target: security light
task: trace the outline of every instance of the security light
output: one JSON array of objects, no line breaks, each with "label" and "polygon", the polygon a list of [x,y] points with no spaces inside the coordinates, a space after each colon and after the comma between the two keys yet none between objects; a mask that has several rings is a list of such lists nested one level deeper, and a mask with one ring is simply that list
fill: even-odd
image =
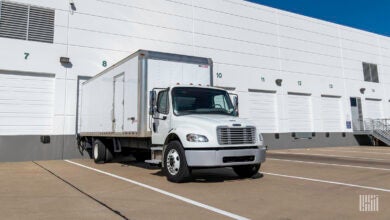
[{"label": "security light", "polygon": [[281,86],[282,85],[282,81],[284,80],[281,79],[276,79],[275,83],[276,83],[277,86]]},{"label": "security light", "polygon": [[60,57],[60,63],[64,65],[66,64],[70,64],[70,58],[66,57]]},{"label": "security light", "polygon": [[71,7],[72,10],[75,11],[76,11],[76,7],[74,1],[72,0],[70,0],[69,3]]}]

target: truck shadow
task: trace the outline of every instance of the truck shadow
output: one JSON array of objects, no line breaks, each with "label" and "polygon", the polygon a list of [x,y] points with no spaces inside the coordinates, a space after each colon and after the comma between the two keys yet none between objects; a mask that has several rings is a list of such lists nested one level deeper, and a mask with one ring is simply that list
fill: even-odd
[{"label": "truck shadow", "polygon": [[[264,176],[261,172],[257,174],[251,178],[241,178],[235,174],[231,168],[213,168],[211,169],[193,169],[191,177],[186,183],[192,183],[190,182],[201,183],[217,183],[229,181],[238,181],[242,180],[253,179],[253,180],[262,178]],[[115,161],[123,166],[132,166],[140,168],[156,171],[150,174],[152,175],[162,177],[166,177],[160,167],[156,166],[152,166],[148,164],[142,162],[132,161]]]}]

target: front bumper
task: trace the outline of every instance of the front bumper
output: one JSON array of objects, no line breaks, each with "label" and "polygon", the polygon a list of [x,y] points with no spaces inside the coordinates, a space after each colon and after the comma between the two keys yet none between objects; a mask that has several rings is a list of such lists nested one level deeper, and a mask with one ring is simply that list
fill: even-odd
[{"label": "front bumper", "polygon": [[220,167],[240,165],[257,164],[265,162],[266,152],[266,147],[258,147],[254,148],[233,148],[226,149],[222,148],[208,149],[185,149],[185,153],[188,166],[193,167]]}]

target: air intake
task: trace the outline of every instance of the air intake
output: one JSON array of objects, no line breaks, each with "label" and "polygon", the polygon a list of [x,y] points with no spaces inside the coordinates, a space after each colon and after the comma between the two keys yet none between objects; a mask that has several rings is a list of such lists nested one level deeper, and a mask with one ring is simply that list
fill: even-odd
[{"label": "air intake", "polygon": [[28,31],[28,40],[32,41],[36,41],[49,43],[53,43],[54,33],[54,10],[43,8],[32,6],[30,8],[29,20]]},{"label": "air intake", "polygon": [[256,128],[254,127],[240,127],[242,128],[232,127],[222,126],[217,128],[217,132],[218,142],[221,145],[235,145],[250,144],[254,144],[256,141]]},{"label": "air intake", "polygon": [[29,7],[26,5],[18,4],[7,2],[1,2],[0,9],[0,37],[11,38],[25,40],[27,39],[27,35],[28,15]]},{"label": "air intake", "polygon": [[24,40],[43,42],[48,43],[53,43],[54,33],[54,25],[55,11],[51,9],[15,3],[5,1],[0,2],[0,37],[10,38]]}]

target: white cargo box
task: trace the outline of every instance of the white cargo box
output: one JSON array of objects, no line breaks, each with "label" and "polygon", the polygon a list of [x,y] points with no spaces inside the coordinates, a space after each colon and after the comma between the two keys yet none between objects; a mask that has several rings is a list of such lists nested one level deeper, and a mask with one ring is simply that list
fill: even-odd
[{"label": "white cargo box", "polygon": [[166,88],[173,85],[180,84],[208,85],[212,86],[213,83],[212,78],[213,67],[211,59],[205,58],[181,55],[150,51],[140,50],[126,58],[82,84],[82,93],[80,96],[79,132],[81,136],[91,136],[128,137],[150,137],[151,133],[150,130],[148,113],[149,109],[149,104],[148,100],[149,92],[154,88]]}]

